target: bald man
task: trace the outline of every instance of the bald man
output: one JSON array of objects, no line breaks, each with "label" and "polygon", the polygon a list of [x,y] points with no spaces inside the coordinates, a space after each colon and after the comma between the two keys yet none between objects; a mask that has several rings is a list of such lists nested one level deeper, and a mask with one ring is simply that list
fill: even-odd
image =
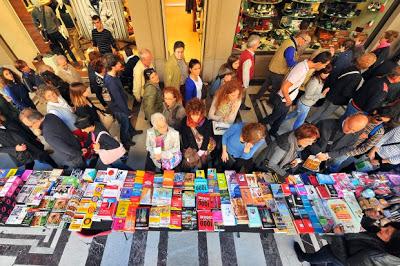
[{"label": "bald man", "polygon": [[148,68],[154,68],[153,63],[153,56],[150,50],[146,49],[140,49],[138,55],[139,53],[139,59],[140,59],[135,66],[133,72],[133,94],[137,102],[141,102],[144,92],[145,79],[144,76],[144,70]]},{"label": "bald man", "polygon": [[369,120],[366,115],[359,113],[348,117],[342,122],[338,119],[328,119],[320,121],[316,126],[318,127],[320,134],[318,141],[308,148],[308,154],[315,154],[319,160],[324,161],[336,158],[345,154],[353,149],[353,147],[360,136],[363,130],[367,125]]}]

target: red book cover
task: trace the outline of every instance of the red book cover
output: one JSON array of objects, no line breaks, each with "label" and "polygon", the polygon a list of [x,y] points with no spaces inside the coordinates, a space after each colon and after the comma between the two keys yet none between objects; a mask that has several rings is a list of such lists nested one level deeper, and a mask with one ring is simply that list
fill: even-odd
[{"label": "red book cover", "polygon": [[303,223],[305,227],[305,229],[307,232],[308,233],[314,233],[314,229],[310,220],[308,219],[302,219]]},{"label": "red book cover", "polygon": [[240,188],[241,196],[243,200],[246,205],[254,205],[254,200],[251,195],[250,188]]},{"label": "red book cover", "polygon": [[240,173],[236,173],[236,176],[239,182],[239,186],[242,188],[243,186],[243,188],[247,188],[248,186],[247,180],[245,174]]},{"label": "red book cover", "polygon": [[108,199],[104,199],[100,207],[100,209],[98,213],[98,217],[99,216],[102,218],[108,219],[112,219],[117,207],[117,200],[114,198],[106,198]]},{"label": "red book cover", "polygon": [[294,224],[296,229],[299,234],[304,234],[308,233],[304,224],[303,223],[301,219],[294,219]]},{"label": "red book cover", "polygon": [[317,191],[319,195],[322,199],[329,199],[330,197],[329,191],[328,190],[325,186],[321,185],[317,186],[315,188]]},{"label": "red book cover", "polygon": [[178,195],[174,195],[173,197],[172,195],[171,202],[171,209],[174,210],[181,210],[182,208],[182,196]]},{"label": "red book cover", "polygon": [[319,183],[316,177],[317,176],[311,175],[308,176],[308,177],[310,181],[311,185],[315,186],[319,186]]},{"label": "red book cover", "polygon": [[152,188],[153,186],[154,177],[154,173],[152,172],[150,172],[146,171],[144,175],[143,182],[143,187],[145,187]]},{"label": "red book cover", "polygon": [[166,188],[173,188],[174,184],[174,171],[172,170],[164,170],[163,178],[163,182],[162,186]]},{"label": "red book cover", "polygon": [[182,228],[182,216],[180,211],[171,211],[170,216],[170,224],[169,228],[178,230]]},{"label": "red book cover", "polygon": [[198,193],[197,196],[196,200],[197,210],[211,210],[210,199],[210,195],[208,194],[202,193]]},{"label": "red book cover", "polygon": [[221,203],[220,194],[218,193],[210,193],[210,205],[211,209],[220,209],[221,205]]},{"label": "red book cover", "polygon": [[127,177],[124,182],[123,187],[129,188],[133,188],[134,186],[134,180],[135,182],[134,178],[129,178]]},{"label": "red book cover", "polygon": [[281,184],[282,190],[285,196],[290,196],[291,194],[289,186],[289,184]]},{"label": "red book cover", "polygon": [[198,230],[201,231],[211,232],[214,231],[214,227],[213,218],[212,212],[209,210],[202,210],[198,211]]}]

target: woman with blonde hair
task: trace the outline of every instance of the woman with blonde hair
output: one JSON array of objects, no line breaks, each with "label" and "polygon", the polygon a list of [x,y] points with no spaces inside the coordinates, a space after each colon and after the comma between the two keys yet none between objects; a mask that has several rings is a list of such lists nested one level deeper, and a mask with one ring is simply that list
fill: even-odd
[{"label": "woman with blonde hair", "polygon": [[231,124],[235,121],[241,102],[243,94],[243,89],[242,85],[239,81],[235,80],[231,80],[223,84],[214,97],[208,115],[209,119],[215,121],[219,122],[223,122]]}]

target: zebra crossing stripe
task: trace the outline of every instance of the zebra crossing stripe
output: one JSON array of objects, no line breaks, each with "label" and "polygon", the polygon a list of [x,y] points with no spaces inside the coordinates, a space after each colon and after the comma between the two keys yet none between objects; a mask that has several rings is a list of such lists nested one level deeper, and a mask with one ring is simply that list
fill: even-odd
[{"label": "zebra crossing stripe", "polygon": [[228,266],[237,265],[237,259],[235,246],[233,234],[229,232],[220,232],[219,234],[219,238],[221,250],[221,255],[222,265],[224,266]]},{"label": "zebra crossing stripe", "polygon": [[144,262],[144,266],[152,266],[157,265],[158,259],[157,255],[158,253],[158,246],[160,238],[160,232],[158,231],[148,231],[146,244]]},{"label": "zebra crossing stripe", "polygon": [[282,262],[280,257],[280,253],[277,246],[275,239],[273,234],[269,233],[265,233],[267,234],[260,234],[260,238],[263,249],[266,262],[266,265],[271,266],[282,266]]},{"label": "zebra crossing stripe", "polygon": [[132,242],[131,240],[132,245],[131,245],[129,254],[130,254],[128,265],[140,266],[144,266],[145,254],[147,247],[147,243],[148,231],[136,231],[132,236]]},{"label": "zebra crossing stripe", "polygon": [[126,239],[123,232],[112,232],[108,237],[103,254],[102,263],[101,261],[101,266],[116,265],[127,265],[129,260],[129,255],[131,250],[132,242],[132,234],[126,234],[127,238]]},{"label": "zebra crossing stripe", "polygon": [[[207,233],[203,232],[198,232],[198,251],[199,261],[199,265],[203,266],[207,266],[209,265],[208,258],[208,248],[207,237]],[[209,264],[212,265],[214,264]]]},{"label": "zebra crossing stripe", "polygon": [[168,244],[167,266],[183,266],[190,265],[197,266],[199,265],[198,244],[198,232],[194,231],[183,231],[181,232],[168,232]]},{"label": "zebra crossing stripe", "polygon": [[93,238],[90,247],[87,259],[86,260],[86,266],[97,266],[101,264],[101,262],[103,255],[108,236],[104,236],[98,236]]},{"label": "zebra crossing stripe", "polygon": [[221,251],[220,240],[219,236],[221,235],[218,233],[208,233],[206,234],[207,242],[207,249],[208,265],[217,266],[222,266]]},{"label": "zebra crossing stripe", "polygon": [[266,262],[263,249],[262,247],[261,240],[258,233],[240,233],[240,237],[234,233],[234,242],[235,246],[238,265],[266,265]]},{"label": "zebra crossing stripe", "polygon": [[157,266],[166,266],[167,264],[168,246],[168,231],[161,231],[158,245],[158,257]]},{"label": "zebra crossing stripe", "polygon": [[76,265],[76,266],[80,265],[84,265],[88,256],[91,243],[93,239],[91,238],[84,238],[80,237],[75,233],[71,233],[64,249],[62,253],[62,256],[59,263],[59,266],[65,266]]},{"label": "zebra crossing stripe", "polygon": [[[311,253],[315,252],[315,248],[311,239],[310,234],[306,234],[304,235],[300,235],[301,240],[303,243],[305,252],[307,253]],[[319,249],[319,246],[318,247]]]}]

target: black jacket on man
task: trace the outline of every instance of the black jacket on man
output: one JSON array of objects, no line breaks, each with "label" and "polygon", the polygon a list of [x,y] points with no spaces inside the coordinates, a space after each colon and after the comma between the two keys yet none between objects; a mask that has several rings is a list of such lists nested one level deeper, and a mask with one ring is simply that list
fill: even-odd
[{"label": "black jacket on man", "polygon": [[340,156],[352,150],[355,143],[358,139],[362,131],[352,134],[344,134],[342,128],[342,122],[338,119],[327,119],[319,122],[316,126],[318,127],[320,134],[320,138],[314,144],[306,149],[312,153],[310,154],[318,154],[319,152],[326,153],[332,158]]},{"label": "black jacket on man", "polygon": [[63,165],[71,166],[71,162],[82,160],[82,155],[81,146],[79,142],[62,120],[53,114],[46,114],[44,119],[41,125],[42,134],[47,143],[51,146],[54,151],[56,158],[58,158],[65,164]]},{"label": "black jacket on man", "polygon": [[212,129],[211,122],[206,118],[202,125],[201,125],[196,128],[199,133],[203,136],[203,140],[202,145],[199,149],[196,140],[190,127],[187,126],[187,117],[185,117],[182,121],[180,130],[180,134],[182,138],[182,141],[183,149],[186,149],[190,147],[196,150],[200,150],[206,151],[212,134]]},{"label": "black jacket on man", "polygon": [[339,74],[338,78],[331,84],[330,89],[326,97],[326,99],[335,105],[347,105],[350,100],[353,96],[362,79],[361,73],[355,65],[349,67]]}]

